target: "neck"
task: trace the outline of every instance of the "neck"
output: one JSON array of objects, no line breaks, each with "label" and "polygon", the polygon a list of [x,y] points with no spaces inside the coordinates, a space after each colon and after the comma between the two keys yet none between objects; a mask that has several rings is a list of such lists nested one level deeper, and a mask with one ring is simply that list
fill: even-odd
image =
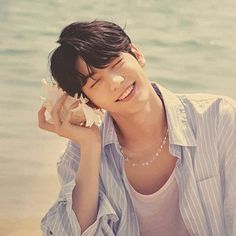
[{"label": "neck", "polygon": [[118,138],[121,146],[126,147],[130,149],[134,149],[138,150],[137,147],[141,149],[142,148],[148,148],[162,140],[166,132],[167,125],[164,107],[161,100],[157,95],[151,87],[149,98],[143,107],[138,111],[134,114],[130,115],[130,114],[120,116],[112,115],[115,122],[115,126],[117,131]]}]

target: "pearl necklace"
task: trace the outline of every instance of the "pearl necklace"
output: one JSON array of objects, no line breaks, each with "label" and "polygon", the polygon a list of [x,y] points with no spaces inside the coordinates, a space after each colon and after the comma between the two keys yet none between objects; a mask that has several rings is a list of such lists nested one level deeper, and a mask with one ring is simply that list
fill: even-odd
[{"label": "pearl necklace", "polygon": [[138,166],[149,166],[160,154],[163,148],[166,143],[166,142],[168,135],[168,130],[167,128],[165,136],[160,145],[160,146],[155,154],[151,160],[139,163],[135,162],[133,162],[127,157],[125,157],[123,150],[121,146],[120,144],[119,147],[121,153],[125,160],[126,161],[130,163],[131,163],[132,168],[133,167]]}]

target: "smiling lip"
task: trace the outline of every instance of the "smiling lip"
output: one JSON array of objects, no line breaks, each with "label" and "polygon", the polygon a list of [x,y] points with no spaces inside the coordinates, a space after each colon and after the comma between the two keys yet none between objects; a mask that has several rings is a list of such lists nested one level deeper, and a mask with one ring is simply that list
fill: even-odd
[{"label": "smiling lip", "polygon": [[136,90],[135,86],[135,82],[129,86],[121,95],[116,101],[117,102],[129,101],[133,96],[134,95]]}]

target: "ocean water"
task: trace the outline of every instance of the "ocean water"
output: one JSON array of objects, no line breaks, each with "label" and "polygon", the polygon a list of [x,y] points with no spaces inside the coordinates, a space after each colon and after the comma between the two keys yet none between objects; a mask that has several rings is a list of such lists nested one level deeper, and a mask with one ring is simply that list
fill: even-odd
[{"label": "ocean water", "polygon": [[150,80],[154,80],[173,91],[180,92],[204,92],[228,95],[236,99],[236,1],[232,0],[189,1],[185,0],[176,1],[146,0],[130,0],[110,1],[106,0],[76,1],[50,0],[45,1],[15,0],[0,0],[0,126],[0,219],[7,218],[20,218],[35,217],[39,219],[54,201],[57,195],[58,185],[56,174],[56,162],[65,147],[66,140],[53,134],[42,131],[37,126],[37,112],[41,104],[40,97],[42,93],[40,82],[42,78],[49,78],[47,57],[49,52],[57,46],[55,43],[62,28],[73,21],[86,20],[103,19],[115,22],[124,27],[133,41],[142,51],[146,58],[147,64],[145,69]]}]

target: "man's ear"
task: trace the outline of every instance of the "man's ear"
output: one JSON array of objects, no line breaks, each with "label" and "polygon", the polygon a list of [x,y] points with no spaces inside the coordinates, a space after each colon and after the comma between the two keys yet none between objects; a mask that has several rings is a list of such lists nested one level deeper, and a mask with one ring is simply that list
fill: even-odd
[{"label": "man's ear", "polygon": [[130,47],[131,51],[135,56],[141,67],[144,67],[146,62],[144,56],[141,52],[134,44],[130,44]]}]

